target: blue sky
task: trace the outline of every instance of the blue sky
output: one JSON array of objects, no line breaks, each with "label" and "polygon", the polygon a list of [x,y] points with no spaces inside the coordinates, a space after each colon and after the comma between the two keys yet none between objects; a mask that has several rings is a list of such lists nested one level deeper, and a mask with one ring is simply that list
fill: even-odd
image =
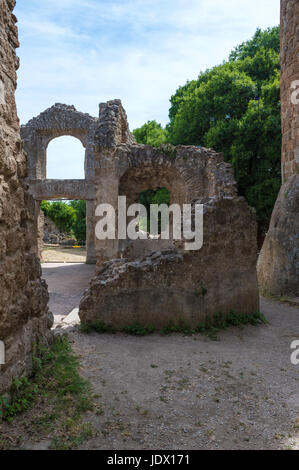
[{"label": "blue sky", "polygon": [[[250,38],[258,27],[264,28],[279,24],[279,0],[17,0],[15,13],[18,18],[19,34],[21,46],[18,51],[21,61],[17,94],[18,112],[22,123],[26,123],[29,119],[57,102],[74,104],[78,110],[98,116],[98,103],[120,97],[127,112],[131,130],[153,118],[165,125],[168,119],[169,99],[178,87],[188,80],[196,78],[200,71],[222,62],[236,45]],[[81,174],[79,160],[80,144],[76,143],[69,147],[70,138],[65,138],[60,141],[54,141],[49,149],[49,177],[57,173],[65,177],[72,177],[69,163],[62,161],[69,148],[76,157],[71,160],[75,176]]]}]

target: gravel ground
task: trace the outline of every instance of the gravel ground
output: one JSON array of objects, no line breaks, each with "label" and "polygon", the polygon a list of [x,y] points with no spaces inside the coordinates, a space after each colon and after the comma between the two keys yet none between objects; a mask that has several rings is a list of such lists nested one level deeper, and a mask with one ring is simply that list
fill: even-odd
[{"label": "gravel ground", "polygon": [[[261,299],[261,310],[269,321],[268,325],[256,327],[231,328],[219,334],[219,341],[213,341],[200,335],[188,336],[177,334],[166,336],[155,334],[144,337],[137,337],[120,334],[113,335],[83,334],[76,329],[70,329],[69,337],[75,351],[80,358],[83,376],[91,382],[95,394],[96,410],[87,414],[86,418],[97,431],[94,437],[81,446],[82,449],[284,449],[299,449],[299,366],[292,365],[290,360],[292,340],[299,339],[299,308]],[[71,312],[75,300],[74,291],[79,298],[92,274],[81,265],[58,268],[49,265],[44,268],[44,275],[50,284],[51,307],[54,314],[61,312],[62,303]],[[69,280],[67,286],[62,284],[62,278]]]}]

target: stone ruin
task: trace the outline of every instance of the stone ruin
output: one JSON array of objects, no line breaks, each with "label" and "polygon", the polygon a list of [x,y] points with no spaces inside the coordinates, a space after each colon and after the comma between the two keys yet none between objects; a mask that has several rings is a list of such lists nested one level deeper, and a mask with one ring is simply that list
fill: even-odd
[{"label": "stone ruin", "polygon": [[[119,100],[100,105],[99,119],[75,111],[75,107],[57,104],[22,128],[22,136],[27,154],[28,166],[22,147],[14,97],[18,64],[15,49],[18,45],[16,19],[12,12],[16,0],[0,0],[0,232],[0,339],[5,345],[5,364],[0,366],[0,393],[8,388],[13,377],[18,377],[30,371],[33,345],[40,337],[49,342],[53,318],[47,307],[48,296],[46,286],[40,277],[38,226],[41,200],[53,198],[85,199],[87,203],[88,247],[88,262],[97,262],[97,272],[83,298],[80,307],[80,319],[85,322],[101,320],[119,327],[138,319],[140,323],[152,323],[159,327],[183,318],[191,327],[203,318],[217,312],[225,313],[233,309],[238,312],[253,313],[259,306],[255,264],[257,256],[255,215],[243,198],[238,197],[230,165],[224,163],[222,155],[203,148],[180,146],[170,151],[166,148],[154,149],[147,146],[137,145],[129,131],[125,113]],[[282,56],[283,164],[285,184],[281,191],[259,263],[259,278],[262,286],[275,287],[281,275],[283,289],[292,286],[296,291],[296,234],[298,219],[298,105],[290,105],[287,90],[292,79],[298,79],[298,2],[282,0]],[[198,252],[187,252],[171,240],[165,245],[158,239],[152,246],[147,239],[135,244],[129,241],[96,240],[94,234],[96,206],[103,202],[110,203],[116,207],[118,195],[127,195],[128,203],[136,202],[141,191],[164,186],[170,190],[172,201],[180,204],[200,202],[204,205],[204,247]],[[49,140],[62,135],[72,135],[80,139],[86,150],[85,180],[50,181],[46,179],[46,151]]]},{"label": "stone ruin", "polygon": [[41,214],[41,219],[42,225],[40,229],[41,233],[43,232],[43,244],[57,245],[66,246],[70,246],[77,245],[77,240],[73,238],[68,234],[60,230],[57,226],[54,221],[47,216]]},{"label": "stone ruin", "polygon": [[[86,235],[87,263],[91,264],[95,263],[94,232],[94,164],[95,160],[94,153],[95,135],[98,123],[98,119],[77,111],[74,106],[69,106],[58,103],[35,118],[31,119],[26,126],[21,126],[21,134],[28,161],[28,176],[27,180],[30,188],[30,192],[35,202],[35,213],[36,223],[39,228],[36,244],[37,253],[40,258],[44,231],[43,216],[40,209],[41,200],[57,199],[58,198],[86,200],[87,226]],[[64,135],[72,136],[80,140],[85,150],[85,180],[55,180],[47,179],[46,171],[47,165],[47,148],[51,140]]]},{"label": "stone ruin", "polygon": [[[97,273],[81,303],[79,314],[82,322],[104,321],[118,327],[137,321],[141,323],[151,323],[158,327],[182,320],[194,327],[206,317],[221,312],[225,314],[233,310],[239,313],[249,314],[258,311],[259,305],[256,271],[257,251],[255,215],[243,198],[238,196],[231,165],[224,162],[223,155],[208,149],[189,146],[162,146],[158,149],[143,145],[138,145],[129,130],[126,114],[119,100],[114,100],[100,105],[99,119],[79,112],[72,106],[57,104],[22,126],[21,133],[28,157],[30,190],[38,206],[36,212],[38,216],[40,200],[51,197],[62,197],[87,199],[90,206],[87,216],[89,261],[93,252],[97,265]],[[185,252],[177,241],[156,239],[136,240],[100,240],[95,237],[96,207],[102,203],[109,203],[117,210],[119,196],[126,196],[127,206],[138,202],[141,192],[150,189],[155,190],[162,187],[168,188],[171,196],[170,204],[175,203],[180,205],[200,203],[204,205],[204,247],[198,252]],[[46,180],[46,149],[51,139],[66,134],[79,138],[86,149],[86,180]]]},{"label": "stone ruin", "polygon": [[299,26],[299,0],[281,0],[281,94],[282,116],[282,171],[283,183],[273,212],[269,229],[258,262],[258,276],[260,288],[262,293],[274,296],[284,296],[299,297]]},{"label": "stone ruin", "polygon": [[22,148],[15,102],[16,73],[19,63],[14,50],[18,45],[16,19],[12,12],[15,4],[14,0],[0,0],[0,145],[0,339],[5,345],[5,364],[0,365],[0,394],[10,386],[12,378],[20,376],[29,372],[31,368],[32,350],[35,342],[42,337],[47,342],[50,338],[50,331],[53,321],[53,317],[48,310],[48,296],[46,283],[41,280],[41,267],[34,249],[37,237],[34,213],[34,201],[28,191],[28,187],[25,181],[26,171],[26,158]]}]

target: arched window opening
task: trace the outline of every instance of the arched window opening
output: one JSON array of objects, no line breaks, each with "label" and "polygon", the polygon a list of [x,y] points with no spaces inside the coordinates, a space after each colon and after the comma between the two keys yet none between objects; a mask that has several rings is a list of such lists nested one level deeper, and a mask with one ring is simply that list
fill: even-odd
[{"label": "arched window opening", "polygon": [[84,168],[85,158],[85,150],[79,139],[71,136],[63,136],[53,139],[49,144],[47,150],[47,166],[46,175],[47,179],[85,179],[85,172]]}]

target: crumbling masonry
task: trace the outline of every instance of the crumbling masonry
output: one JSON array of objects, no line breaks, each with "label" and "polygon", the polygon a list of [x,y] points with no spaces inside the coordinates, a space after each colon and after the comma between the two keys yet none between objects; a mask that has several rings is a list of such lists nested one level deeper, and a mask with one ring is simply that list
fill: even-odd
[{"label": "crumbling masonry", "polygon": [[41,271],[40,264],[35,254],[34,248],[36,237],[36,227],[34,217],[34,201],[30,196],[25,183],[26,169],[26,161],[19,132],[19,123],[15,107],[16,70],[19,64],[14,50],[18,45],[16,19],[12,12],[15,4],[14,0],[0,0],[0,340],[4,342],[5,350],[5,364],[0,366],[0,393],[8,388],[13,377],[17,377],[29,371],[31,367],[31,356],[34,343],[41,338],[48,340],[53,319],[47,308],[48,296],[45,282],[40,279]]},{"label": "crumbling masonry", "polygon": [[269,230],[258,261],[258,276],[262,293],[277,296],[286,296],[299,297],[299,25],[299,0],[281,0],[281,94],[282,116],[282,167],[283,183],[272,216]]},{"label": "crumbling masonry", "polygon": [[[206,317],[218,312],[227,313],[234,310],[240,313],[255,313],[259,307],[256,271],[257,250],[255,217],[243,198],[238,197],[231,166],[225,163],[222,155],[210,150],[188,146],[163,146],[159,149],[137,144],[129,129],[126,115],[119,99],[100,105],[99,119],[76,111],[74,107],[58,104],[47,110],[20,129],[28,157],[30,190],[38,206],[35,214],[39,215],[39,204],[42,199],[64,197],[86,199],[90,207],[87,217],[88,235],[87,239],[88,257],[97,261],[97,273],[83,299],[80,308],[80,317],[83,322],[104,321],[118,327],[137,321],[141,323],[151,323],[158,327],[182,320],[194,326]],[[204,247],[198,252],[187,252],[173,240],[117,240],[99,240],[95,238],[96,208],[100,203],[110,204],[117,210],[119,196],[126,196],[128,205],[138,202],[141,192],[148,189],[155,189],[166,187],[171,193],[171,202],[181,205],[199,203],[204,204]],[[46,180],[46,147],[52,138],[66,134],[79,138],[86,149],[86,180]]]},{"label": "crumbling masonry", "polygon": [[100,320],[120,328],[135,321],[160,327],[183,320],[187,324],[194,326],[207,317],[219,312],[225,314],[232,310],[242,313],[252,313],[258,311],[259,305],[256,272],[257,251],[255,214],[250,210],[245,200],[238,196],[231,166],[225,163],[222,155],[210,150],[188,146],[154,148],[136,144],[130,136],[124,112],[119,101],[114,101],[101,106],[95,157],[95,204],[109,203],[116,208],[118,196],[127,196],[127,205],[138,202],[141,191],[166,187],[171,193],[171,203],[184,204],[200,203],[204,205],[204,247],[199,251],[187,252],[170,239],[166,247],[160,239],[154,246],[151,240],[126,241],[121,243],[117,240],[96,240],[95,245],[98,271],[81,303],[79,314],[82,322],[88,323]]}]

